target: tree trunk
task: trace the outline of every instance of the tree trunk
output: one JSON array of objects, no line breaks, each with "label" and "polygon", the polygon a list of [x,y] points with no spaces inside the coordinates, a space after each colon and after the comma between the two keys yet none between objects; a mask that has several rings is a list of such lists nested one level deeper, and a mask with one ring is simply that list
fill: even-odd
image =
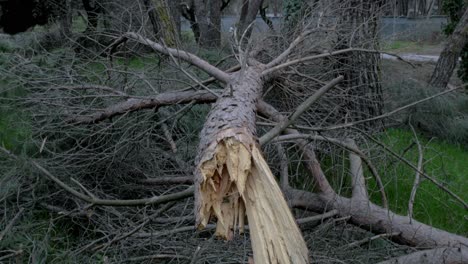
[{"label": "tree trunk", "polygon": [[238,29],[237,27],[238,33],[238,35],[241,36],[245,33],[245,36],[249,37],[252,29],[250,28],[248,32],[245,32],[249,26],[256,18],[257,14],[258,14],[262,4],[263,0],[244,0],[241,9],[241,13],[239,18]]},{"label": "tree trunk", "polygon": [[88,33],[96,31],[98,25],[99,17],[99,13],[101,12],[101,8],[100,4],[95,1],[91,0],[82,0],[83,5],[87,15],[87,26],[84,33]]},{"label": "tree trunk", "polygon": [[61,34],[62,34],[64,38],[71,37],[72,33],[71,26],[72,28],[72,19],[73,15],[71,3],[71,0],[65,0],[65,4],[64,4],[60,19]]},{"label": "tree trunk", "polygon": [[231,239],[237,229],[243,233],[244,219],[246,213],[249,224],[255,263],[308,263],[308,251],[305,243],[279,187],[263,157],[257,141],[256,132],[256,103],[261,94],[263,83],[261,76],[261,67],[251,66],[232,76],[232,80],[228,83],[222,96],[217,100],[207,118],[200,136],[200,141],[195,174],[195,204],[196,224],[199,229],[205,227],[212,216],[217,217],[217,227],[216,234],[227,239]]},{"label": "tree trunk", "polygon": [[442,89],[446,88],[452,75],[458,61],[461,53],[463,49],[468,43],[468,9],[467,7],[464,13],[451,36],[449,37],[441,54],[434,70],[430,79],[429,84],[434,87]]},{"label": "tree trunk", "polygon": [[[345,78],[342,84],[346,86],[347,92],[343,116],[349,118],[343,122],[360,120],[370,118],[382,114],[383,103],[382,90],[380,79],[380,55],[377,53],[355,51],[351,53],[341,56],[338,60],[339,64],[336,66],[338,70]],[[338,43],[342,43],[336,48],[343,49],[353,47],[358,47],[375,50],[378,50],[377,32],[378,27],[377,23],[378,13],[382,3],[381,1],[362,0],[353,0],[345,2],[341,8],[343,9],[340,19],[340,25]]]},{"label": "tree trunk", "polygon": [[162,39],[167,46],[174,47],[178,42],[178,33],[177,26],[175,22],[168,3],[164,0],[145,0],[145,4],[147,7],[150,20],[153,27],[153,30],[156,37]]},{"label": "tree trunk", "polygon": [[199,37],[198,42],[200,46],[208,48],[213,47],[219,47],[221,43],[221,11],[222,1],[218,0],[195,0],[194,9],[195,17],[197,25],[199,32]]}]

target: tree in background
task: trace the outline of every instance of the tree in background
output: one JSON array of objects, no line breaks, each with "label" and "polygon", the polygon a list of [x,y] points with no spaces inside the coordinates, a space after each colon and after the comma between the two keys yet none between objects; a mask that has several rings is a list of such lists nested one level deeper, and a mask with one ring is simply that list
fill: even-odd
[{"label": "tree in background", "polygon": [[[358,50],[354,50],[349,53],[339,56],[336,65],[336,70],[345,77],[343,85],[347,87],[348,94],[344,103],[343,101],[343,111],[345,111],[345,116],[350,120],[357,120],[369,118],[380,115],[383,107],[383,99],[380,78],[380,55],[377,53],[371,53]],[[339,32],[337,40],[337,47],[340,49],[352,49],[358,47],[371,50],[379,50],[378,31],[378,20],[381,10],[384,1],[366,0],[351,0],[341,2],[339,15],[340,27],[336,29]]]},{"label": "tree in background", "polygon": [[450,23],[445,30],[446,33],[452,32],[446,43],[442,52],[438,60],[429,82],[431,86],[443,89],[446,87],[461,56],[464,60],[460,68],[459,76],[466,82],[467,78],[467,65],[468,63],[466,58],[468,50],[468,5],[464,4],[457,0],[457,2],[448,3],[445,5],[450,15]]},{"label": "tree in background", "polygon": [[[456,27],[460,20],[463,15],[463,10],[468,7],[468,1],[464,0],[444,0],[442,8],[444,13],[448,15],[449,22],[444,29],[444,33],[448,36],[454,33]],[[463,48],[460,55],[461,59],[459,66],[458,76],[465,82],[468,82],[468,42]]]}]

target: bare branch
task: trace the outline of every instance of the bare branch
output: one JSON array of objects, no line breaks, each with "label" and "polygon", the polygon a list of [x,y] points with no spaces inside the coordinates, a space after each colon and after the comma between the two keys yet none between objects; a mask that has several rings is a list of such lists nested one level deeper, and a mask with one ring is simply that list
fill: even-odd
[{"label": "bare branch", "polygon": [[132,39],[142,44],[149,46],[155,50],[163,54],[170,55],[183,60],[198,67],[220,81],[228,83],[230,79],[230,75],[214,66],[197,56],[188,52],[183,51],[176,49],[166,47],[162,45],[140,35],[136,33],[131,32],[127,32],[121,37]]},{"label": "bare branch", "polygon": [[321,54],[308,56],[293,60],[288,61],[284,63],[265,69],[262,73],[262,76],[271,75],[269,74],[275,73],[274,72],[282,69],[299,63],[317,59],[334,56],[346,53],[358,51],[359,52],[375,53],[386,54],[397,57],[398,58],[403,61],[405,61],[404,59],[397,55],[392,53],[383,52],[383,51],[374,50],[358,48],[346,48],[348,49],[344,49]]},{"label": "bare branch", "polygon": [[410,196],[408,204],[408,215],[411,219],[413,216],[413,208],[417,190],[420,183],[420,175],[419,171],[423,171],[423,150],[418,138],[416,132],[414,128],[410,122],[410,127],[414,135],[416,144],[417,144],[418,150],[419,155],[418,156],[417,170],[415,174],[414,184],[413,185]]},{"label": "bare branch", "polygon": [[321,88],[310,97],[298,106],[295,112],[288,117],[290,118],[285,119],[279,123],[272,129],[262,136],[259,140],[261,145],[263,145],[267,143],[277,136],[286,128],[290,125],[303,113],[309,108],[329,90],[342,80],[343,80],[344,76],[339,76],[331,81],[326,85]]},{"label": "bare branch", "polygon": [[176,104],[185,104],[193,102],[198,103],[210,103],[215,101],[218,97],[207,91],[178,91],[174,92],[161,93],[153,98],[145,99],[128,99],[128,100],[109,107],[100,112],[86,116],[79,116],[69,119],[68,122],[78,124],[90,124],[105,120],[117,115],[144,109],[154,108],[158,108],[158,107]]},{"label": "bare branch", "polygon": [[400,233],[398,232],[395,232],[391,233],[384,233],[377,235],[371,237],[365,238],[361,240],[353,242],[342,247],[349,247],[347,248],[353,247],[360,246],[360,245],[368,243],[372,241],[380,238],[391,237],[400,235]]},{"label": "bare branch", "polygon": [[274,141],[281,141],[292,140],[307,139],[323,141],[329,142],[338,146],[342,147],[347,150],[356,154],[365,162],[376,182],[380,192],[381,193],[382,205],[384,208],[388,208],[388,201],[386,197],[384,186],[378,171],[369,158],[356,146],[352,146],[348,144],[348,143],[338,139],[316,135],[303,134],[299,133],[294,133],[277,137]]},{"label": "bare branch", "polygon": [[464,87],[465,86],[460,86],[456,87],[453,87],[450,89],[433,95],[425,98],[403,106],[381,115],[366,119],[353,122],[325,127],[314,127],[296,126],[299,128],[311,131],[323,131],[341,129],[356,126],[356,125],[385,118],[414,106],[425,102],[431,100],[435,98],[455,91]]},{"label": "bare branch", "polygon": [[[334,191],[326,177],[321,169],[320,165],[317,159],[314,151],[307,141],[299,138],[296,142],[299,147],[302,151],[304,155],[304,162],[307,168],[316,182],[320,191],[326,194],[330,195],[334,195]],[[278,111],[272,106],[261,100],[257,104],[257,111],[261,114],[276,122],[280,123],[288,119]],[[285,129],[284,132],[293,135],[300,134],[300,132],[294,129]]]},{"label": "bare branch", "polygon": [[[349,152],[350,173],[352,180],[352,199],[358,199],[364,201],[368,201],[369,199],[364,176],[363,171],[362,161],[360,157],[353,152]],[[355,141],[349,138],[348,144],[353,147],[357,147]]]},{"label": "bare branch", "polygon": [[282,145],[278,143],[276,147],[280,161],[280,185],[283,190],[287,190],[290,187],[289,182],[288,162],[288,159],[285,151]]},{"label": "bare branch", "polygon": [[11,229],[14,225],[15,223],[19,218],[23,212],[24,210],[24,208],[20,208],[20,210],[18,212],[2,231],[1,233],[0,231],[0,241],[4,240],[3,239],[6,235]]}]

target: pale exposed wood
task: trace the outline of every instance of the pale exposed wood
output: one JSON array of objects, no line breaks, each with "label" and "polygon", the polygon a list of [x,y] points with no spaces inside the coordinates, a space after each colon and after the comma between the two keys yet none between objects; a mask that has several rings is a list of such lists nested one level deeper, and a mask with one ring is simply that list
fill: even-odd
[{"label": "pale exposed wood", "polygon": [[[352,199],[368,200],[368,194],[365,180],[364,176],[363,171],[362,161],[360,157],[353,152],[349,152],[350,171],[352,182],[351,184],[352,188]],[[357,147],[355,141],[350,139],[348,144],[354,147]]]},{"label": "pale exposed wood", "polygon": [[195,202],[196,224],[197,228],[205,228],[213,215],[217,218],[216,234],[226,239],[232,238],[237,229],[243,233],[246,214],[249,224],[255,263],[308,263],[308,252],[305,242],[276,181],[258,148],[255,123],[256,117],[257,102],[263,87],[263,80],[260,75],[263,67],[254,67],[250,66],[237,73],[231,82],[227,84],[224,93],[217,101],[208,115],[200,136],[199,150],[196,163],[195,178]]}]

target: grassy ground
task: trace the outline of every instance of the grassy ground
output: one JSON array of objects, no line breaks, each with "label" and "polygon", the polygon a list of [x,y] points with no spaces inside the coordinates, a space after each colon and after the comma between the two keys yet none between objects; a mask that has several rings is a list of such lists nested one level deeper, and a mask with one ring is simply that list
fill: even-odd
[{"label": "grassy ground", "polygon": [[389,52],[398,53],[412,53],[426,55],[439,55],[443,47],[443,43],[415,42],[417,41],[404,41],[397,40],[393,41],[390,41],[382,43],[382,50]]},{"label": "grassy ground", "polygon": [[[466,201],[468,200],[468,151],[462,147],[439,140],[431,140],[419,134],[418,139],[423,147],[424,171],[428,175],[432,176]],[[423,180],[418,189],[414,206],[414,217],[422,222],[459,234],[468,235],[468,214],[456,200],[427,180]],[[387,156],[378,159],[376,163],[385,185],[386,191],[391,209],[402,215],[407,215],[408,202],[415,175],[414,170],[399,160]],[[416,165],[419,153],[415,144],[415,138],[412,132],[404,129],[389,129],[379,137],[382,142],[411,162]],[[374,187],[372,197],[375,202],[380,200],[379,194]]]}]

